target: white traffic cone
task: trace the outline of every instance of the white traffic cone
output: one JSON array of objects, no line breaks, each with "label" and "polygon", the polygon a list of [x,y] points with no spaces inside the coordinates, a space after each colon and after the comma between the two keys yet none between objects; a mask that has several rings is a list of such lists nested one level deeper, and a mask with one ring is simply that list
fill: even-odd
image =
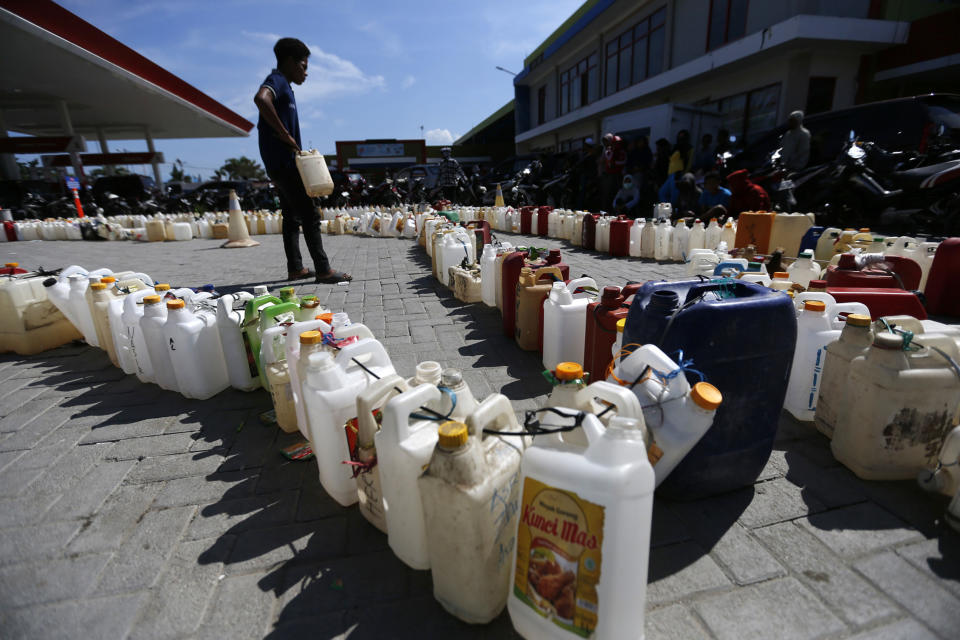
[{"label": "white traffic cone", "polygon": [[228,241],[221,246],[221,248],[241,248],[258,246],[260,243],[251,239],[244,215],[240,207],[238,197],[235,191],[231,189],[229,196],[229,218]]}]

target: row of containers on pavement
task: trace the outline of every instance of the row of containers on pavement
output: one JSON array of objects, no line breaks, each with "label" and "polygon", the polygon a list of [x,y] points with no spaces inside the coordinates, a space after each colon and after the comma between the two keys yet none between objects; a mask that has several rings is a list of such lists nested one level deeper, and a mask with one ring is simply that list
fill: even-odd
[{"label": "row of containers on pavement", "polygon": [[[183,241],[194,239],[227,239],[229,228],[229,212],[209,212],[204,214],[172,214],[99,216],[86,218],[12,221],[4,219],[0,242],[45,240],[49,241],[66,240],[128,240],[148,242]],[[253,235],[281,234],[282,216],[279,212],[263,211],[242,211],[248,234]]]},{"label": "row of containers on pavement", "polygon": [[[146,274],[68,267],[55,273],[32,272],[7,264],[0,285],[3,349],[32,354],[80,338],[105,350],[114,364],[142,380],[202,401],[227,388],[270,391],[280,428],[303,433],[311,443],[322,487],[342,505],[356,504],[367,520],[385,532],[396,556],[413,568],[432,570],[435,597],[451,614],[481,625],[508,608],[515,627],[525,637],[632,637],[642,628],[653,492],[669,499],[698,499],[753,484],[770,455],[782,408],[829,437],[835,457],[864,479],[919,479],[924,488],[951,496],[947,519],[956,526],[960,510],[960,429],[954,429],[960,400],[960,334],[954,327],[877,305],[877,297],[838,302],[833,278],[857,278],[851,289],[892,289],[890,265],[852,252],[859,276],[839,261],[805,286],[744,279],[770,265],[770,256],[737,257],[718,243],[716,270],[676,281],[602,286],[587,276],[572,279],[559,250],[540,252],[495,241],[483,211],[397,212],[357,216],[352,232],[381,235],[385,224],[408,230],[430,256],[436,278],[460,299],[501,309],[503,330],[522,349],[541,352],[553,388],[543,408],[526,413],[521,426],[509,399],[500,394],[476,399],[459,372],[434,361],[420,363],[410,377],[398,375],[386,350],[368,328],[286,287],[273,296],[262,289],[219,296],[212,288],[171,288]],[[946,239],[935,249],[926,288],[960,275],[960,239]]]}]

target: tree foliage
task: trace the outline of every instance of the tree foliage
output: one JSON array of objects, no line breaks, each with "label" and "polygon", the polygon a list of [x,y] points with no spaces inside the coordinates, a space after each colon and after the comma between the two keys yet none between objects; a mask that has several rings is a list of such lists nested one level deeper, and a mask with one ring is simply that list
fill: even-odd
[{"label": "tree foliage", "polygon": [[265,171],[257,162],[245,156],[237,158],[228,158],[222,166],[214,173],[218,180],[224,177],[230,180],[266,180],[267,178]]}]

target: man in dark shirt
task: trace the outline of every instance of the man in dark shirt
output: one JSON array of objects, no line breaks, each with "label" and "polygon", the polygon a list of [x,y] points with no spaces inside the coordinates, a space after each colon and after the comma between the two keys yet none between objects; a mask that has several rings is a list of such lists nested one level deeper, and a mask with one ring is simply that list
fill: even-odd
[{"label": "man in dark shirt", "polygon": [[458,199],[457,194],[458,179],[467,179],[458,161],[451,157],[451,150],[448,146],[441,149],[442,159],[439,164],[437,184],[441,191],[444,198],[456,203]]},{"label": "man in dark shirt", "polygon": [[[332,269],[322,246],[318,213],[313,201],[307,194],[295,163],[295,153],[301,149],[300,130],[295,98],[291,83],[299,85],[305,82],[310,51],[304,43],[294,38],[281,38],[273,48],[278,64],[261,84],[254,99],[260,114],[258,123],[259,147],[264,166],[278,193],[283,217],[282,234],[288,269],[288,280],[298,280],[316,276],[316,283],[334,283],[352,279],[349,275]],[[299,231],[301,226],[316,272],[310,271],[303,266],[299,245]]]}]

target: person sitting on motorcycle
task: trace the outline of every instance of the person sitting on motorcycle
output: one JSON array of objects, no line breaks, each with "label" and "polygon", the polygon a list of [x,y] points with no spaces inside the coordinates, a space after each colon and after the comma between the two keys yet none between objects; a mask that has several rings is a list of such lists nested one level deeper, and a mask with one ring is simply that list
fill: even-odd
[{"label": "person sitting on motorcycle", "polygon": [[623,214],[631,218],[635,218],[638,210],[637,208],[640,200],[640,190],[635,184],[632,176],[628,174],[623,179],[622,186],[619,190],[614,198],[612,205],[613,211],[619,214]]},{"label": "person sitting on motorcycle", "polygon": [[443,158],[439,164],[439,171],[437,181],[437,185],[441,190],[444,199],[454,202],[457,202],[458,179],[462,179],[466,182],[466,177],[458,161],[451,157],[451,151],[450,147],[442,147],[441,154]]},{"label": "person sitting on motorcycle", "polygon": [[771,206],[769,195],[762,187],[752,182],[746,169],[731,172],[726,178],[731,192],[728,211],[731,216],[735,216],[744,211],[768,211]]},{"label": "person sitting on motorcycle", "polygon": [[802,170],[807,166],[810,155],[811,136],[810,131],[803,127],[804,112],[798,110],[791,113],[788,120],[789,130],[783,134],[781,141],[781,148],[780,159],[785,169],[789,172],[794,172]]},{"label": "person sitting on motorcycle", "polygon": [[719,174],[715,171],[709,171],[704,178],[704,187],[699,199],[699,210],[707,220],[712,217],[720,217],[726,214],[726,210],[729,205],[731,196],[731,192],[727,189],[721,186]]}]

